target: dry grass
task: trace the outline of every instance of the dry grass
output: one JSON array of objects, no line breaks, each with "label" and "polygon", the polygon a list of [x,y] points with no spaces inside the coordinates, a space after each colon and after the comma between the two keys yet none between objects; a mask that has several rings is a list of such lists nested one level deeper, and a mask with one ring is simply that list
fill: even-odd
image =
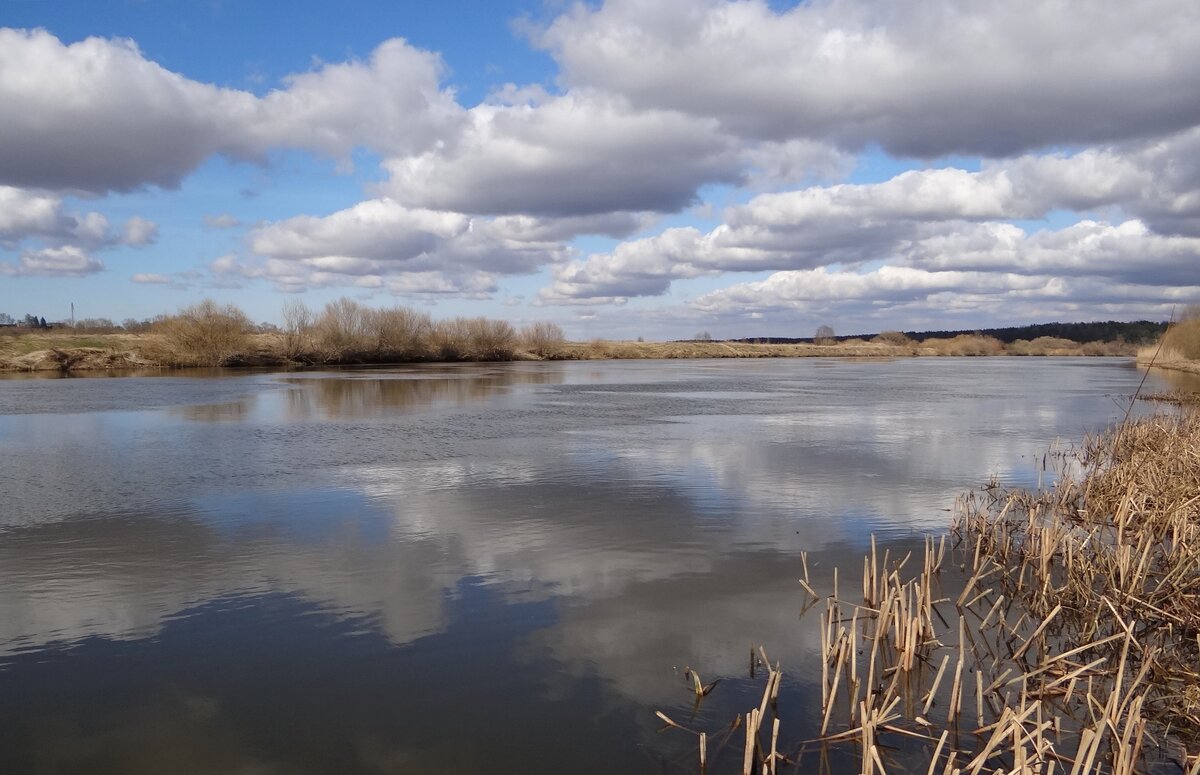
[{"label": "dry grass", "polygon": [[1195,373],[1200,373],[1200,317],[1196,317],[1194,311],[1189,311],[1189,317],[1171,326],[1157,345],[1138,349],[1137,358],[1139,364]]},{"label": "dry grass", "polygon": [[802,344],[761,344],[738,342],[708,342],[698,341],[676,342],[643,342],[595,340],[585,343],[563,343],[562,358],[584,360],[607,359],[677,359],[700,358],[772,358],[795,357],[888,357],[910,355],[910,349],[883,344],[860,342],[829,345]]},{"label": "dry grass", "polygon": [[0,371],[65,371],[85,369],[133,368],[147,364],[135,353],[145,337],[134,334],[80,334],[56,329],[50,331],[0,336]]},{"label": "dry grass", "polygon": [[1192,317],[1171,326],[1163,337],[1163,352],[1169,357],[1196,361],[1200,361],[1200,318]]},{"label": "dry grass", "polygon": [[[962,499],[951,535],[954,545],[928,538],[921,556],[892,557],[875,549],[864,560],[860,590],[839,589],[835,572],[832,593],[822,599],[810,582],[806,557],[800,582],[810,599],[806,609],[825,601],[820,621],[822,717],[816,738],[778,749],[779,711],[769,677],[762,704],[748,718],[742,773],[771,773],[784,764],[805,772],[834,745],[853,745],[863,774],[913,770],[914,756],[927,773],[1052,773],[1129,775],[1157,768],[1200,774],[1200,415],[1192,413],[1129,423],[1093,440],[1065,459],[1059,483],[1043,492],[1007,491],[992,485]],[[961,571],[946,566],[952,557]]]}]

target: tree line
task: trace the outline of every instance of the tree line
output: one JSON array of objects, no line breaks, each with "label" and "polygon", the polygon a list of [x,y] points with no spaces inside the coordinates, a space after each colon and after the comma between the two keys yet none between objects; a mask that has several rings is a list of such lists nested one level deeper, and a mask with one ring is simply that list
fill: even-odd
[{"label": "tree line", "polygon": [[1029,340],[1048,337],[1079,343],[1120,341],[1136,345],[1154,343],[1166,330],[1168,323],[1142,320],[1132,322],[1106,321],[1079,323],[1065,323],[1057,322],[985,329],[887,332],[877,334],[834,335],[831,326],[822,326],[815,337],[758,337],[728,340],[740,342],[759,342],[773,344],[816,343],[883,337],[902,335],[912,340],[947,339],[974,335],[994,338],[1007,345],[1020,340]]},{"label": "tree line", "polygon": [[41,317],[27,313],[23,318],[19,320],[6,313],[0,313],[0,325],[5,326],[22,326],[28,328],[39,328],[44,329],[49,328],[53,325],[48,323],[45,317]]}]

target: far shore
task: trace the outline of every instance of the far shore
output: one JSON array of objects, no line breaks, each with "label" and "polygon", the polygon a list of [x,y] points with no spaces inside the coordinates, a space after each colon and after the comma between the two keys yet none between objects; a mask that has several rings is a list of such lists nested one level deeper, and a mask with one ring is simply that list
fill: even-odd
[{"label": "far shore", "polygon": [[[176,368],[201,365],[232,367],[280,367],[470,361],[751,358],[835,357],[840,358],[886,358],[936,356],[1135,356],[1136,347],[1120,342],[1082,344],[1048,337],[1005,344],[991,337],[972,335],[917,341],[848,340],[825,343],[767,343],[712,341],[647,342],[596,340],[585,342],[562,341],[534,348],[515,346],[496,357],[439,357],[436,352],[414,354],[373,350],[342,352],[333,357],[319,351],[291,348],[284,335],[277,333],[247,334],[239,350],[226,355],[219,364],[192,362],[157,333],[82,333],[52,330],[0,337],[0,372],[85,372]],[[1191,370],[1200,370],[1200,366],[1192,362]],[[1172,361],[1171,368],[1184,367]]]}]

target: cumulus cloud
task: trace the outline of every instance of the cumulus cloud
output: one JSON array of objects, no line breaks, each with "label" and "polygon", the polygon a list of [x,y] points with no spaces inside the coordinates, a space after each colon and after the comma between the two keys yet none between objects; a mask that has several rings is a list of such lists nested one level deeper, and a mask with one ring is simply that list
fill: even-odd
[{"label": "cumulus cloud", "polygon": [[[235,270],[243,275],[264,278],[289,289],[334,284],[357,284],[364,287],[387,287],[398,293],[458,293],[476,297],[494,292],[497,276],[528,273],[566,256],[569,249],[557,238],[565,224],[545,224],[529,217],[475,218],[459,213],[407,207],[387,198],[365,201],[325,217],[300,216],[260,227],[250,232],[250,247],[264,262],[240,262],[228,255],[213,264],[215,272],[229,274]],[[583,219],[573,222],[577,228],[586,224],[605,225],[606,220]]]},{"label": "cumulus cloud", "polygon": [[1134,282],[1122,283],[1091,277],[1068,277],[980,271],[937,271],[899,266],[885,266],[869,272],[838,271],[825,268],[778,272],[761,281],[741,283],[702,295],[691,302],[692,309],[732,326],[765,316],[775,320],[837,321],[841,326],[866,331],[897,325],[897,321],[940,321],[943,327],[956,318],[974,326],[985,320],[996,321],[1031,319],[1073,319],[1100,310],[1115,316],[1166,316],[1174,305],[1200,299],[1200,285],[1164,286]]},{"label": "cumulus cloud", "polygon": [[956,269],[1064,276],[1085,276],[1150,286],[1190,285],[1195,283],[1200,255],[1200,238],[1157,235],[1138,219],[1116,224],[1084,220],[1059,230],[1042,230],[1029,235],[1017,227],[1005,224],[985,224],[913,242],[902,251],[903,260],[912,266],[929,269]]},{"label": "cumulus cloud", "polygon": [[553,284],[540,292],[542,302],[569,302],[582,300],[591,303],[609,303],[633,296],[653,296],[665,293],[673,279],[699,276],[705,272],[694,264],[702,255],[713,250],[713,237],[690,227],[670,229],[654,237],[621,243],[612,253],[594,255],[583,261],[576,261],[552,267]]},{"label": "cumulus cloud", "polygon": [[[978,171],[951,168],[908,170],[880,183],[821,186],[759,195],[726,211],[724,223],[706,233],[684,228],[618,245],[616,249],[554,268],[554,283],[542,292],[542,301],[599,300],[665,294],[672,281],[714,272],[794,270],[877,261],[899,262],[926,268],[1088,274],[1121,280],[1150,273],[1152,285],[1186,281],[1200,255],[1194,237],[1200,234],[1200,167],[1190,152],[1200,150],[1200,130],[1191,130],[1158,141],[1087,149],[1071,154],[1028,155],[984,164]],[[1086,217],[1067,230],[1038,232],[1032,239],[1010,220],[1042,219],[1060,210],[1137,215],[1114,225]]]},{"label": "cumulus cloud", "polygon": [[[376,152],[387,178],[371,186],[370,199],[325,216],[301,215],[249,228],[246,256],[224,256],[212,264],[210,280],[224,285],[259,279],[286,291],[341,285],[401,294],[490,296],[507,277],[551,269],[538,303],[597,305],[666,294],[673,282],[740,272],[775,272],[771,284],[752,289],[785,302],[811,286],[849,304],[872,292],[888,307],[989,298],[979,278],[992,277],[1006,295],[1072,293],[1105,305],[1098,283],[1129,290],[1191,288],[1200,235],[1200,94],[1191,83],[1200,63],[1200,7],[1177,0],[1152,0],[1138,12],[1090,2],[991,4],[921,0],[900,9],[866,0],[820,0],[780,10],[766,0],[609,0],[573,6],[531,37],[559,63],[558,89],[507,83],[471,109],[458,104],[439,56],[392,38],[362,59],[317,64],[262,95],[195,81],[147,59],[132,41],[91,38],[67,45],[46,31],[0,30],[0,247],[14,252],[6,274],[80,275],[99,270],[96,250],[155,242],[159,227],[140,216],[115,225],[99,212],[70,212],[63,198],[176,185],[213,154],[259,162],[279,148],[305,149],[347,162],[358,147]],[[967,168],[913,169],[881,182],[828,184],[845,178],[863,148],[923,157],[978,153]],[[708,231],[673,222],[660,233],[644,236],[661,216],[699,206],[710,217],[724,196],[734,203]],[[592,233],[626,241],[607,251],[581,257],[570,241]],[[211,230],[241,226],[239,218],[228,213],[203,216]],[[1031,290],[1011,278],[1040,278]],[[724,308],[691,306],[688,315]],[[1066,211],[1078,222],[1061,229]],[[1039,218],[1056,228],[1034,231]]]},{"label": "cumulus cloud", "polygon": [[778,13],[764,0],[611,0],[598,6],[578,4],[534,37],[559,62],[563,84],[624,94],[637,108],[672,109],[719,121],[722,127],[741,136],[779,140],[800,137],[832,140],[851,149],[878,142],[888,152],[923,158],[964,152],[1000,156],[1051,145],[1105,142],[1177,131],[1200,121],[1200,95],[1191,81],[1200,64],[1200,7],[1180,0],[1153,0],[1132,15],[1125,6],[1081,0],[1049,4],[1029,0],[999,4],[923,0],[900,7],[861,0],[803,3]]},{"label": "cumulus cloud", "polygon": [[1194,270],[1200,239],[1152,235],[1137,221],[1114,225],[1086,221],[1058,231],[1044,231],[1029,235],[1009,225],[984,224],[970,236],[955,235],[915,245],[911,252],[922,257],[912,265],[886,265],[867,272],[821,268],[776,272],[763,281],[741,283],[702,295],[692,302],[693,309],[719,314],[791,310],[838,310],[837,314],[863,320],[914,306],[927,315],[943,305],[974,308],[982,313],[1006,303],[1039,301],[1061,314],[1084,305],[1169,309],[1170,304],[1200,299],[1200,287]]},{"label": "cumulus cloud", "polygon": [[65,212],[61,198],[50,194],[6,186],[0,186],[0,243],[13,246],[27,239],[40,238],[55,240],[74,240],[97,246],[109,240],[109,224],[106,218],[99,213],[72,214]]},{"label": "cumulus cloud", "polygon": [[145,59],[133,42],[92,38],[67,46],[47,32],[0,29],[0,101],[7,106],[0,118],[0,181],[22,186],[95,191],[130,190],[149,183],[173,187],[205,158],[225,147],[234,117],[247,115],[253,111],[254,95],[217,88],[189,80]]},{"label": "cumulus cloud", "polygon": [[6,108],[0,115],[0,183],[57,190],[128,191],[150,184],[173,188],[205,159],[220,152],[241,159],[257,158],[274,147],[296,147],[342,156],[361,144],[383,153],[412,153],[426,148],[462,119],[452,95],[438,88],[443,69],[439,58],[395,38],[380,45],[368,60],[325,65],[285,79],[285,87],[261,96],[193,81],[146,59],[132,41],[91,38],[68,45],[44,30],[0,29],[0,101]]},{"label": "cumulus cloud", "polygon": [[151,244],[157,240],[158,234],[158,225],[135,215],[124,225],[120,241],[124,244],[132,246],[142,246]]},{"label": "cumulus cloud", "polygon": [[418,155],[390,159],[384,164],[392,177],[383,190],[405,205],[470,213],[573,217],[615,212],[677,211],[697,201],[697,190],[707,182],[739,182],[742,178],[742,165],[736,145],[709,120],[696,119],[674,111],[650,109],[634,110],[619,96],[579,90],[540,104],[484,104],[471,109],[468,129],[453,141]]},{"label": "cumulus cloud", "polygon": [[107,218],[99,212],[73,213],[67,211],[60,197],[45,192],[31,191],[8,186],[0,186],[0,247],[15,248],[30,240],[46,243],[41,247],[61,248],[73,245],[81,251],[107,248],[122,244],[135,246],[150,244],[157,237],[157,224],[135,215],[124,225],[120,233],[113,231]]},{"label": "cumulus cloud", "polygon": [[89,275],[104,270],[103,264],[77,245],[53,248],[35,249],[22,251],[17,263],[0,263],[0,273],[19,276],[74,277]]},{"label": "cumulus cloud", "polygon": [[865,274],[824,268],[778,272],[763,281],[739,284],[701,296],[693,302],[698,309],[720,309],[734,306],[759,310],[816,302],[824,304],[831,302],[868,299],[894,302],[928,298],[941,293],[994,292],[1041,289],[1047,286],[1046,278],[981,272],[930,271],[908,267],[885,266]]},{"label": "cumulus cloud", "polygon": [[45,194],[39,194],[8,186],[0,186],[0,242],[11,245],[30,236],[40,235],[61,234],[64,230],[64,219],[60,198]]}]

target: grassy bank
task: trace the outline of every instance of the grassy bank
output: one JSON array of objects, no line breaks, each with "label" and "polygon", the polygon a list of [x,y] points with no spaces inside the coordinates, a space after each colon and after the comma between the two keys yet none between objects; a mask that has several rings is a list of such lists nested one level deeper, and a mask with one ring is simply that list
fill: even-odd
[{"label": "grassy bank", "polygon": [[821,724],[805,742],[786,742],[786,710],[779,703],[780,666],[768,664],[761,701],[731,726],[713,730],[695,729],[702,761],[713,739],[740,743],[742,772],[775,772],[784,765],[799,771],[820,769],[834,747],[849,748],[862,773],[909,771],[936,773],[1131,773],[1153,771],[1200,774],[1200,415],[1192,412],[1131,422],[1091,440],[1063,460],[1058,484],[1033,493],[989,486],[962,499],[949,539],[927,539],[923,554],[894,557],[872,550],[859,573],[845,572],[841,589],[813,590],[805,558],[800,585],[817,611],[821,652]]},{"label": "grassy bank", "polygon": [[402,307],[378,309],[343,298],[318,311],[294,303],[285,307],[282,327],[254,325],[240,309],[207,301],[142,325],[145,331],[87,332],[63,328],[26,330],[6,328],[0,335],[0,370],[58,371],[209,366],[266,366],[371,364],[408,362],[700,358],[861,357],[1026,355],[1133,355],[1134,348],[1121,342],[1083,344],[1047,336],[1005,344],[992,336],[964,335],[914,340],[899,332],[886,332],[871,339],[830,340],[818,343],[769,343],[705,341],[647,342],[613,341],[567,342],[559,326],[541,321],[518,329],[504,321],[478,317],[435,320],[425,313]]}]

